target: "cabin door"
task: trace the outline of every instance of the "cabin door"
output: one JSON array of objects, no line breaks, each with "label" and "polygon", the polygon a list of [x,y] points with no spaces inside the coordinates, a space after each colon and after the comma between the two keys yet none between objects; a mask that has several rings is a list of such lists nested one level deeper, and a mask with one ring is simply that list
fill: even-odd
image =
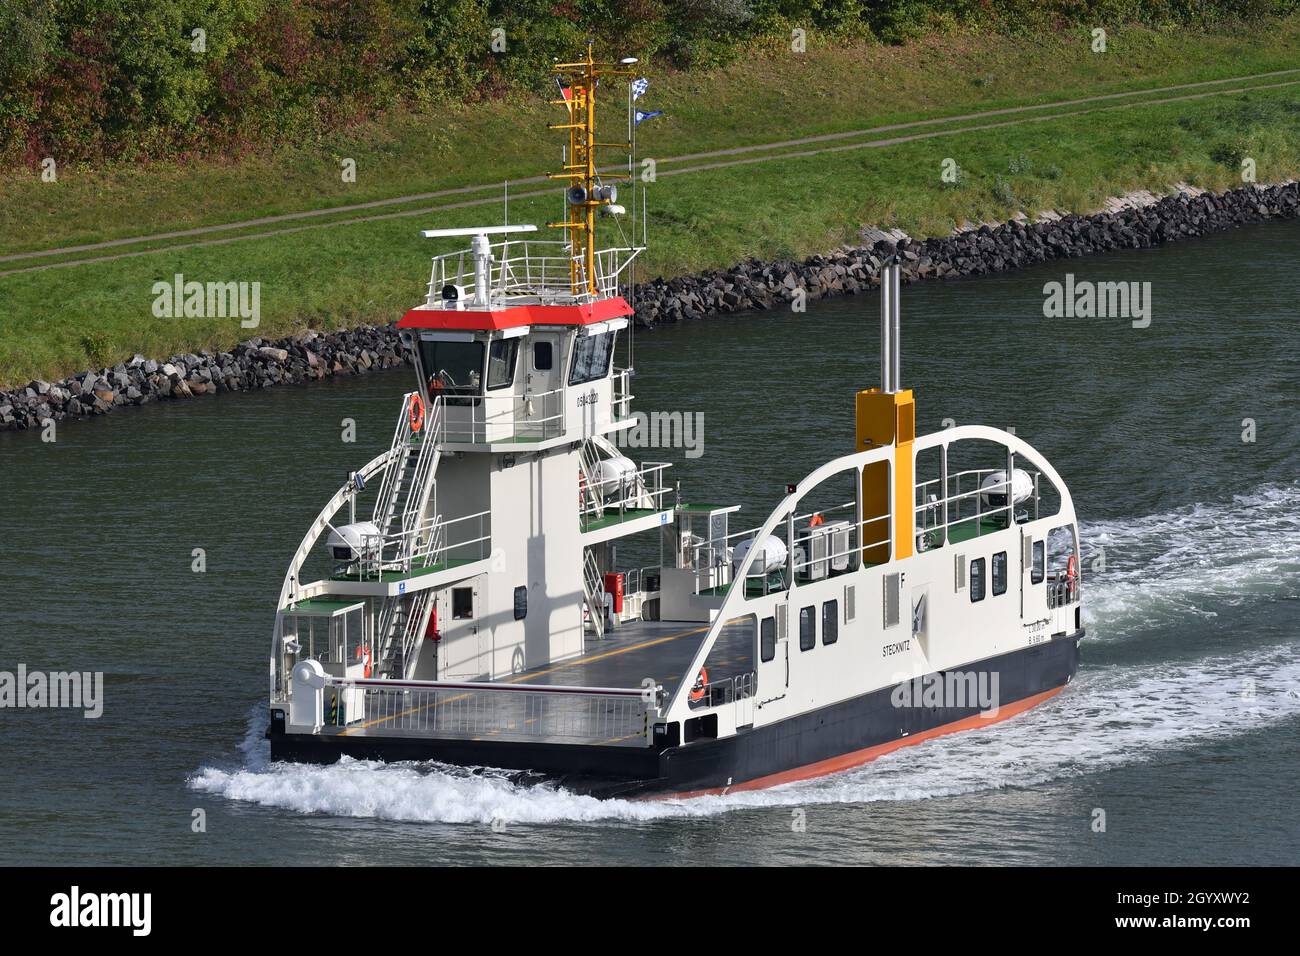
[{"label": "cabin door", "polygon": [[1031,638],[1038,636],[1040,629],[1046,637],[1048,615],[1046,573],[1046,538],[1029,532],[1022,532],[1021,563],[1021,612],[1022,622]]},{"label": "cabin door", "polygon": [[525,395],[527,404],[526,414],[528,419],[543,427],[548,424],[558,429],[561,415],[563,394],[559,391],[563,385],[562,340],[560,333],[548,332],[534,332],[527,338],[527,353],[525,357],[526,379]]},{"label": "cabin door", "polygon": [[783,698],[786,694],[789,683],[788,629],[788,603],[776,604],[773,616],[758,618],[758,683],[757,692],[760,707],[765,704]]}]

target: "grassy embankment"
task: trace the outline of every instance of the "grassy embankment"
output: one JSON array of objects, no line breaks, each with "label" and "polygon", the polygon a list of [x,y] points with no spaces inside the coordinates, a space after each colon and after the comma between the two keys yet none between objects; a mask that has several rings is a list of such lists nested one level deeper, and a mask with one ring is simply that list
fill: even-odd
[{"label": "grassy embankment", "polygon": [[[730,264],[747,256],[802,256],[849,241],[863,223],[896,224],[916,235],[945,233],[962,220],[1001,220],[1023,209],[1092,210],[1107,197],[1135,188],[1161,189],[1178,180],[1218,190],[1240,184],[1240,158],[1254,158],[1261,182],[1300,175],[1300,85],[1114,110],[1106,103],[1064,108],[1079,115],[1042,123],[1011,115],[989,121],[1016,124],[876,148],[838,150],[678,175],[675,170],[722,160],[669,162],[666,157],[979,110],[1300,67],[1300,18],[1210,35],[1113,29],[1107,54],[1091,54],[1084,30],[1031,39],[962,35],[936,38],[904,47],[812,47],[805,55],[774,51],[712,74],[653,77],[650,105],[669,114],[641,127],[641,154],[661,158],[659,181],[649,187],[652,250],[644,274],[671,274]],[[163,247],[148,255],[0,277],[0,386],[116,362],[136,351],[161,356],[180,350],[226,347],[252,334],[231,320],[155,319],[150,312],[152,283],[180,272],[193,279],[262,282],[262,335],[393,319],[423,294],[429,254],[455,247],[418,239],[417,228],[497,220],[498,203],[353,223],[360,216],[391,216],[500,194],[499,185],[483,192],[176,240],[189,243],[275,232],[271,237],[175,248],[159,243],[0,264],[0,271],[73,258]],[[30,172],[0,177],[0,254],[94,242],[536,175],[557,166],[555,135],[544,130],[550,114],[541,103],[513,101],[444,111],[434,116],[402,116],[339,135],[333,144],[224,165],[64,171],[57,184],[40,183]],[[544,186],[518,186],[511,199],[511,221],[546,221],[557,213],[556,197],[525,198]],[[940,182],[940,162],[951,156],[964,172],[959,185]],[[358,183],[340,182],[338,160],[357,159]],[[903,134],[981,125],[970,120]],[[1300,79],[1297,74],[1252,83],[1261,86]]]}]

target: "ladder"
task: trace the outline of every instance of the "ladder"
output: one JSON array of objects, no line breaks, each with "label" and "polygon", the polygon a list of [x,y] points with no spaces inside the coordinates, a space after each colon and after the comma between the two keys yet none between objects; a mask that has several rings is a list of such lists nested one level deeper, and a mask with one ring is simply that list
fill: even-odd
[{"label": "ladder", "polygon": [[[385,470],[375,504],[373,520],[383,540],[396,536],[396,549],[381,558],[381,566],[396,565],[400,570],[409,571],[411,556],[417,548],[418,530],[431,497],[436,502],[435,488],[444,421],[442,399],[434,398],[426,409],[423,426],[418,433],[411,429],[411,408],[418,395],[413,391],[405,396],[390,449],[388,466]],[[432,554],[426,552],[426,564],[431,563]]]},{"label": "ladder", "polygon": [[[442,531],[436,509],[436,476],[444,425],[442,398],[434,398],[427,404],[421,429],[417,432],[411,428],[411,409],[418,393],[406,393],[395,431],[386,468],[375,503],[374,522],[388,551],[379,555],[379,568],[409,573],[414,562],[424,568],[436,562],[440,551]],[[376,632],[377,658],[381,675],[405,679],[413,668],[432,608],[431,591],[421,590],[409,595],[394,595],[383,600]],[[434,516],[428,522],[423,518],[432,501]]]},{"label": "ladder", "polygon": [[400,595],[386,600],[381,613],[379,662],[379,674],[394,679],[409,679],[418,654],[419,645],[425,633],[433,606],[432,591],[425,589],[408,596]]},{"label": "ladder", "polygon": [[601,577],[594,553],[587,548],[584,552],[583,580],[585,601],[588,613],[588,622],[598,638],[603,637],[605,629],[605,612],[603,579]]}]

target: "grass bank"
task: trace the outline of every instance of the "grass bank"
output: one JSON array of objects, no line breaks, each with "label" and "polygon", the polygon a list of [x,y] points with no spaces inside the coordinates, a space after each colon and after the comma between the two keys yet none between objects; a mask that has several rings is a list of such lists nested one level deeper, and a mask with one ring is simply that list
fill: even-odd
[{"label": "grass bank", "polygon": [[[1043,123],[1009,115],[999,129],[976,129],[883,147],[844,149],[685,173],[666,162],[649,192],[652,251],[643,274],[671,274],[730,264],[745,257],[799,257],[852,240],[863,223],[897,225],[918,236],[946,233],[961,221],[1002,220],[1022,211],[1095,209],[1109,196],[1138,188],[1162,189],[1179,179],[1213,190],[1239,185],[1241,159],[1252,158],[1261,183],[1300,175],[1300,84],[1119,110],[1102,103],[1073,108],[1073,115]],[[1112,30],[1107,54],[1093,54],[1082,30],[1029,39],[957,34],[899,47],[814,45],[803,55],[772,51],[712,74],[654,77],[650,104],[668,114],[642,127],[642,154],[664,157],[988,109],[1300,67],[1300,18],[1212,34]],[[252,334],[231,320],[157,319],[150,313],[152,283],[172,276],[262,283],[262,335],[393,319],[422,296],[430,253],[446,250],[417,236],[420,227],[469,225],[499,216],[499,205],[344,224],[292,222],[267,238],[152,251],[149,255],[0,277],[0,387],[111,364],[137,351],[152,355],[228,346]],[[535,175],[557,164],[544,106],[516,101],[393,120],[340,138],[327,150],[288,151],[227,166],[124,168],[66,172],[55,185],[11,175],[0,181],[0,253],[53,248]],[[511,200],[512,221],[553,219],[555,198]],[[358,183],[341,184],[337,162],[346,155],[358,160]],[[951,157],[963,171],[959,183],[942,182],[939,164]],[[376,212],[409,212],[431,203],[416,203]]]}]

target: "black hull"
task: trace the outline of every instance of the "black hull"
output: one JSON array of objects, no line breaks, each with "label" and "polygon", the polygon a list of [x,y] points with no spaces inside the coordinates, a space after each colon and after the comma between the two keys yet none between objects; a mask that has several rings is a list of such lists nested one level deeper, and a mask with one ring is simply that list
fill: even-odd
[{"label": "black hull", "polygon": [[[890,687],[722,739],[699,739],[688,744],[641,748],[417,738],[286,734],[274,723],[269,733],[272,759],[329,764],[343,756],[386,761],[437,761],[461,766],[502,768],[554,780],[573,791],[606,798],[703,793],[755,788],[828,773],[867,761],[901,745],[993,722],[981,716],[978,706],[894,706],[895,687]],[[960,672],[997,680],[1000,719],[1018,713],[1064,687],[1077,672],[1081,631],[965,666]]]}]

